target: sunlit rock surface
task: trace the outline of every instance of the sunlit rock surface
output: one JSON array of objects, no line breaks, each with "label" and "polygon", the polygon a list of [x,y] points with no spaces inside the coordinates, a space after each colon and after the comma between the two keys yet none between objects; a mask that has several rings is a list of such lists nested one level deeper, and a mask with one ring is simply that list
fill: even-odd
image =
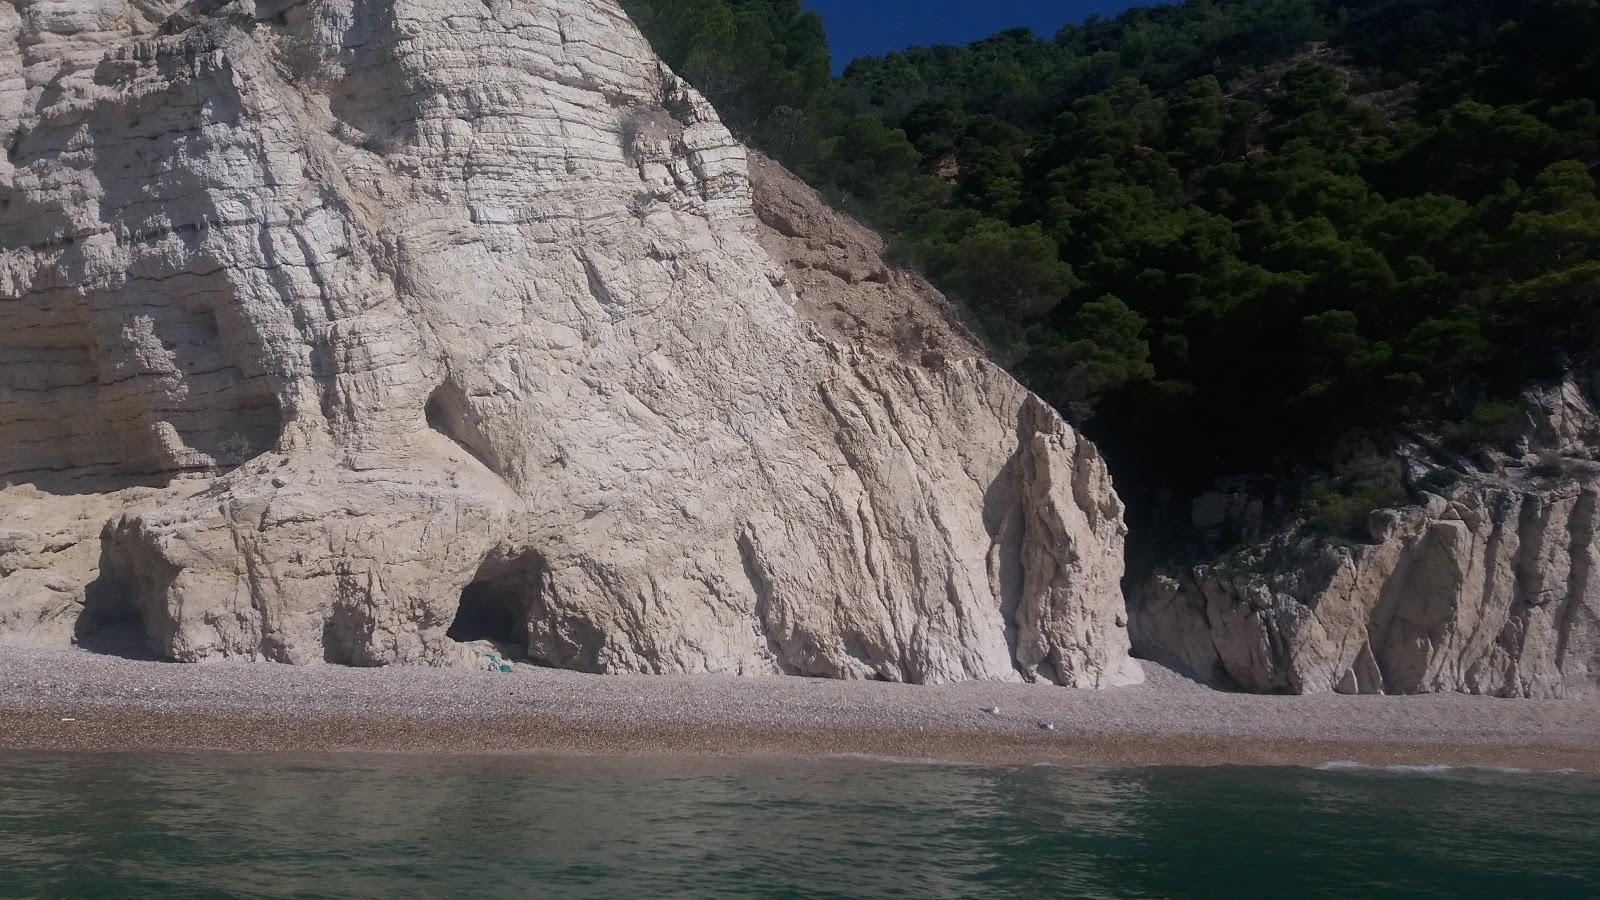
[{"label": "sunlit rock surface", "polygon": [[11,0],[0,8],[0,393],[0,642],[62,645],[119,623],[141,630],[152,652],[184,662],[237,657],[292,663],[468,663],[484,638],[549,665],[601,672],[783,673],[920,682],[1024,678],[1093,687],[1135,681],[1119,588],[1125,527],[1101,457],[1055,413],[974,351],[923,283],[884,267],[875,243],[764,161],[769,208],[756,217],[748,156],[702,99],[664,68],[612,0]]}]

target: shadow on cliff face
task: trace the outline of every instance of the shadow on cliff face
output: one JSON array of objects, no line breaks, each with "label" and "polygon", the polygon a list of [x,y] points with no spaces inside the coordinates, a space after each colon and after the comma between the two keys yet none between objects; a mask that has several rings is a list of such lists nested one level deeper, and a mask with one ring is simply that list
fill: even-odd
[{"label": "shadow on cliff face", "polygon": [[1022,546],[1025,530],[1020,481],[1021,455],[1025,451],[1027,438],[1019,427],[1019,448],[1006,462],[1000,472],[985,490],[983,501],[983,518],[986,530],[998,549],[995,558],[1005,640],[1012,664],[1021,673],[1021,668],[1017,662],[1019,635],[1017,617],[1025,585],[1025,574],[1022,557]]},{"label": "shadow on cliff face", "polygon": [[452,379],[448,379],[428,397],[424,412],[428,426],[451,440],[493,472],[503,477],[507,467],[499,464],[491,442],[483,431],[481,417],[473,408],[464,390]]},{"label": "shadow on cliff face", "polygon": [[94,653],[144,661],[156,661],[162,658],[151,651],[144,617],[136,602],[131,581],[126,578],[110,548],[111,540],[103,537],[99,575],[85,589],[85,603],[74,626],[74,644],[81,649]]},{"label": "shadow on cliff face", "polygon": [[[261,276],[270,286],[253,285],[233,271],[223,235],[238,213],[225,190],[218,190],[213,174],[234,152],[261,153],[260,147],[223,144],[202,120],[236,123],[246,106],[223,66],[197,66],[185,91],[124,91],[113,101],[96,102],[84,124],[96,149],[92,170],[101,225],[125,237],[112,264],[122,271],[104,290],[65,289],[47,296],[76,323],[71,357],[83,371],[73,375],[82,410],[72,428],[54,427],[56,434],[68,435],[59,459],[89,459],[95,466],[73,466],[88,473],[226,473],[280,444],[286,422],[281,380],[267,333],[246,312],[255,291],[291,301],[290,276],[270,266]],[[191,164],[165,167],[158,184],[120,148],[165,159],[189,159]],[[103,86],[129,75],[109,60],[96,78]],[[190,113],[188,103],[207,109],[204,118]],[[94,441],[71,438],[80,431],[95,435]],[[90,251],[69,245],[68,252],[82,256]]]},{"label": "shadow on cliff face", "polygon": [[94,470],[67,469],[62,471],[46,471],[16,472],[0,476],[0,488],[9,485],[30,487],[42,494],[54,497],[79,497],[89,495],[113,494],[119,491],[137,488],[157,490],[166,488],[185,473],[175,471],[159,473],[132,474],[124,473],[106,473]]}]

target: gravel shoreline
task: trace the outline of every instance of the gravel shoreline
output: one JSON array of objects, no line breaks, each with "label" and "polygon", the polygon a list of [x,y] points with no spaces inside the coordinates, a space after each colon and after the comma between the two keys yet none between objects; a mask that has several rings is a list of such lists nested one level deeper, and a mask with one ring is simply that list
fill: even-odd
[{"label": "gravel shoreline", "polygon": [[1148,664],[1149,684],[1103,691],[992,683],[926,686],[784,678],[593,676],[520,666],[511,674],[437,669],[359,669],[230,663],[196,666],[130,660],[81,652],[0,649],[0,750],[217,750],[268,752],[364,752],[509,755],[559,753],[744,756],[856,755],[999,764],[1046,762],[1091,765],[1313,765],[1340,760],[1371,764],[1441,764],[1600,771],[1600,705],[1568,701],[1513,701],[1451,695],[1417,697],[1266,697],[1212,691]]}]

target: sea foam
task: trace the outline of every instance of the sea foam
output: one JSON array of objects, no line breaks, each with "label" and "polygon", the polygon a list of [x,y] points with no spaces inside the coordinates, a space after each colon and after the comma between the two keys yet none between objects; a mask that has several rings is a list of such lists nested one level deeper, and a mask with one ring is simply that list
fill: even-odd
[{"label": "sea foam", "polygon": [[1536,771],[1528,768],[1505,766],[1481,765],[1405,764],[1377,765],[1345,760],[1334,760],[1315,766],[1318,771],[1333,772],[1362,772],[1425,777],[1445,777],[1459,773],[1488,773],[1514,775],[1533,774],[1575,774],[1575,770]]}]

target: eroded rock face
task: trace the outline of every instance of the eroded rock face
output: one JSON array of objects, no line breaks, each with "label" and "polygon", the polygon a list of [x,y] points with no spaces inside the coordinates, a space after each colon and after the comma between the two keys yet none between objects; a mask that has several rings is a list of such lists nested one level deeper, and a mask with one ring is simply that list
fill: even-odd
[{"label": "eroded rock face", "polygon": [[923,682],[1024,678],[1095,687],[1137,680],[1122,622],[1122,510],[1098,454],[1053,412],[930,317],[910,353],[816,316],[834,277],[843,298],[896,297],[905,308],[938,306],[864,247],[840,245],[844,269],[802,265],[837,240],[772,225],[799,221],[844,236],[855,226],[820,209],[756,219],[746,156],[702,99],[663,68],[612,0],[15,0],[0,5],[0,114],[9,148],[0,172],[0,480],[0,642],[62,644],[108,620],[137,619],[158,654],[185,662],[238,656],[292,663],[448,663],[469,656],[457,639],[518,644],[543,663],[599,672],[783,673]]},{"label": "eroded rock face", "polygon": [[1600,466],[1594,459],[1600,425],[1589,391],[1575,381],[1526,397],[1529,425],[1524,457],[1437,469],[1423,464],[1421,447],[1410,452],[1413,482],[1440,481],[1429,474],[1449,470],[1458,483],[1416,507],[1374,514],[1372,545],[1344,546],[1285,535],[1235,554],[1224,562],[1158,575],[1140,589],[1130,603],[1135,647],[1141,656],[1162,661],[1205,681],[1260,692],[1424,693],[1449,691],[1512,697],[1600,697]]}]

